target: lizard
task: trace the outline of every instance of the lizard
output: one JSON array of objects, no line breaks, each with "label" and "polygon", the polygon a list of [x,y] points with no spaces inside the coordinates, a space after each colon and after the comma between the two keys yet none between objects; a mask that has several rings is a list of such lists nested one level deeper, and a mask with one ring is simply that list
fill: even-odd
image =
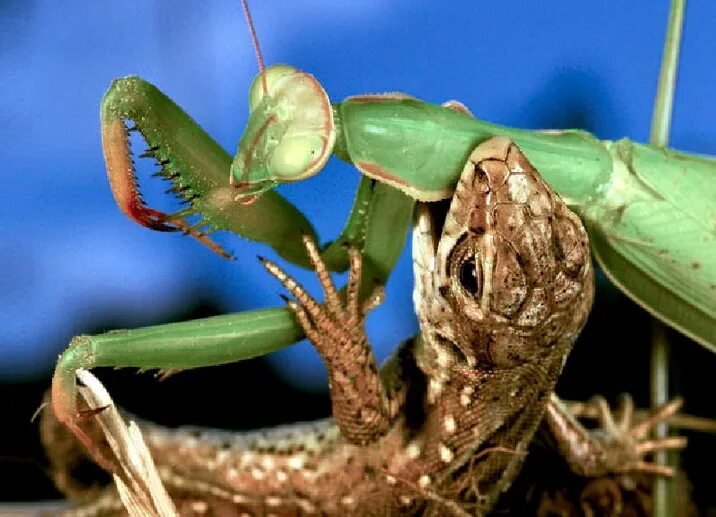
[{"label": "lizard", "polygon": [[[632,426],[630,406],[616,422],[606,404],[600,404],[602,428],[598,433],[583,430],[554,393],[554,387],[570,351],[589,314],[594,293],[594,279],[587,234],[579,218],[553,192],[517,146],[508,138],[496,137],[477,145],[467,160],[446,214],[431,204],[417,205],[413,235],[414,302],[421,333],[402,344],[379,370],[363,326],[368,312],[383,301],[380,286],[363,302],[359,296],[362,267],[361,251],[351,248],[349,276],[344,294],[337,290],[311,238],[303,241],[326,297],[321,304],[274,262],[262,258],[265,267],[294,297],[285,301],[327,366],[333,414],[331,419],[241,435],[186,428],[171,430],[144,422],[141,429],[162,479],[182,515],[482,515],[488,513],[517,476],[538,427],[555,438],[556,448],[574,474],[594,477],[613,472],[640,472],[669,476],[670,470],[643,460],[653,450],[682,448],[683,438],[646,439],[652,426],[678,411],[678,402],[663,407],[649,420]],[[110,491],[66,515],[87,517],[124,514],[116,493]],[[52,425],[43,425],[46,444],[52,449]]]}]

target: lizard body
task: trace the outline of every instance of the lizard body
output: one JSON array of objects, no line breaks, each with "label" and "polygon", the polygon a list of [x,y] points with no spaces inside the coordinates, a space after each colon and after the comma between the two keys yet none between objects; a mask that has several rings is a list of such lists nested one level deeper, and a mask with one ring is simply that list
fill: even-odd
[{"label": "lizard body", "polygon": [[[361,268],[360,254],[354,249],[346,294],[337,293],[312,241],[305,242],[327,296],[324,305],[317,302],[275,264],[265,260],[265,265],[295,297],[287,302],[328,367],[334,418],[320,422],[243,435],[186,429],[168,430],[147,423],[141,429],[163,480],[182,515],[467,515],[488,512],[517,475],[529,444],[549,405],[548,425],[566,435],[564,450],[584,448],[583,437],[552,400],[554,386],[570,350],[588,316],[593,296],[593,277],[587,235],[579,219],[545,183],[513,142],[499,136],[479,145],[469,157],[441,227],[436,209],[423,204],[417,209],[413,243],[415,282],[414,300],[422,333],[402,345],[379,371],[363,329],[365,314],[380,301],[379,293],[363,303],[358,298]],[[108,494],[70,515],[96,516],[122,514],[115,495]]]}]

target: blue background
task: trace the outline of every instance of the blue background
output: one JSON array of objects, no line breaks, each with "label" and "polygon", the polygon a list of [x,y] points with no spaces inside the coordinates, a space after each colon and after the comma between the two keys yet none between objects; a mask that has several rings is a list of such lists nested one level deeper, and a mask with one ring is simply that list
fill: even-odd
[{"label": "blue background", "polygon": [[[258,69],[238,1],[186,2],[135,1],[113,2],[5,0],[0,7],[0,265],[0,381],[48,376],[56,357],[72,336],[87,331],[96,319],[109,314],[125,328],[155,323],[202,298],[212,298],[228,312],[278,305],[280,289],[257,264],[256,254],[274,255],[264,247],[227,236],[218,238],[239,257],[235,262],[224,261],[190,239],[152,232],[129,221],[117,210],[108,187],[101,153],[98,110],[100,98],[113,78],[135,73],[154,83],[190,113],[232,155],[247,117],[247,87]],[[380,1],[340,2],[324,0],[282,1],[255,0],[251,5],[267,64],[288,63],[316,75],[334,101],[358,93],[402,91],[434,103],[450,99],[463,100],[478,117],[501,124],[524,127],[586,127],[602,138],[647,139],[667,13],[667,1],[543,2],[475,2]],[[681,70],[674,112],[673,148],[711,154],[716,150],[714,78],[716,2],[694,2],[688,9]],[[282,192],[308,214],[325,241],[336,236],[346,218],[358,176],[351,168],[334,160],[322,174],[304,183],[282,188]],[[381,358],[418,328],[412,312],[410,259],[406,252],[388,287],[388,301],[368,320],[371,340]],[[289,380],[316,391],[326,387],[320,360],[305,343],[273,355],[271,360]],[[146,178],[153,167],[142,163],[143,187],[151,205],[168,206],[161,193],[168,185]],[[299,278],[315,289],[311,275],[300,273]]]}]

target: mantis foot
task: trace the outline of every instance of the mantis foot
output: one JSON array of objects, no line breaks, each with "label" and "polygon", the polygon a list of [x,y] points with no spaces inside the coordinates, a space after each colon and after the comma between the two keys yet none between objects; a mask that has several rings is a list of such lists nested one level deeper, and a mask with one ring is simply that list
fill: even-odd
[{"label": "mantis foot", "polygon": [[349,249],[350,263],[349,279],[344,293],[339,293],[334,284],[312,238],[304,235],[303,240],[311,263],[319,278],[327,300],[321,305],[305,289],[273,262],[261,259],[267,270],[280,281],[296,300],[285,299],[296,319],[325,362],[328,370],[334,417],[342,433],[349,441],[359,444],[371,443],[386,432],[390,424],[389,398],[378,372],[375,359],[369,346],[364,326],[367,313],[381,303],[383,298],[383,286],[378,286],[366,300],[362,301],[359,296],[362,267],[362,256],[356,248]]},{"label": "mantis foot", "polygon": [[105,452],[94,428],[93,416],[103,409],[92,410],[87,408],[80,408],[78,401],[79,396],[76,376],[76,372],[81,369],[88,369],[94,366],[94,352],[90,338],[86,336],[77,336],[71,341],[70,345],[60,357],[53,377],[51,391],[51,407],[56,419],[70,431],[84,447],[88,455],[99,465],[108,472],[117,472],[117,464]]},{"label": "mantis foot", "polygon": [[682,405],[682,399],[675,399],[653,410],[650,416],[640,422],[634,422],[634,405],[630,395],[623,395],[618,410],[613,413],[603,397],[595,397],[589,404],[596,407],[600,427],[588,433],[567,411],[566,407],[554,395],[547,408],[547,422],[557,439],[559,448],[573,472],[586,477],[595,477],[613,473],[639,472],[670,477],[674,475],[674,469],[643,459],[646,455],[659,451],[683,449],[686,445],[686,437],[670,437],[654,439],[647,438],[648,434],[659,424],[675,414]]}]

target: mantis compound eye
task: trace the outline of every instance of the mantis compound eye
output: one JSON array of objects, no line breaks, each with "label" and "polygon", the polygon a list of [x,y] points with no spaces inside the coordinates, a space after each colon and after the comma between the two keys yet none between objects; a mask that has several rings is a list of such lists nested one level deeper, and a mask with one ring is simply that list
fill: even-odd
[{"label": "mantis compound eye", "polygon": [[332,107],[326,93],[314,77],[289,66],[279,65],[267,69],[257,76],[252,85],[249,96],[250,118],[239,143],[238,150],[231,167],[231,180],[240,191],[240,195],[257,195],[281,183],[300,180],[312,176],[322,169],[332,153],[336,133]]},{"label": "mantis compound eye", "polygon": [[323,139],[317,136],[309,135],[290,137],[281,140],[273,152],[269,168],[272,174],[279,180],[286,180],[290,181],[307,169],[320,153],[323,147],[324,143]]}]

